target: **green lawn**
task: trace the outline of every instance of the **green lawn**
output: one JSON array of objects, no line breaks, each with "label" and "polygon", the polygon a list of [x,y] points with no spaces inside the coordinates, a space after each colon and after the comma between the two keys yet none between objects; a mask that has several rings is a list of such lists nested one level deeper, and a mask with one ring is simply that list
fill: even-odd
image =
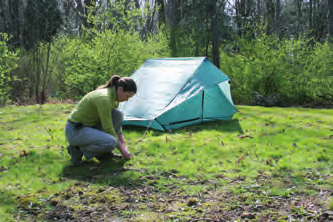
[{"label": "green lawn", "polygon": [[[75,105],[69,104],[49,104],[29,106],[10,106],[0,109],[0,221],[201,221],[289,221],[293,219],[297,221],[332,221],[333,201],[332,197],[333,189],[332,167],[333,163],[333,110],[289,108],[272,108],[237,106],[239,111],[231,121],[221,121],[201,124],[170,132],[151,130],[145,133],[145,128],[124,128],[124,132],[129,148],[134,156],[131,161],[113,160],[100,162],[94,159],[78,167],[72,167],[66,149],[67,145],[63,131],[67,115]],[[28,156],[21,156],[24,149],[28,152]]]}]

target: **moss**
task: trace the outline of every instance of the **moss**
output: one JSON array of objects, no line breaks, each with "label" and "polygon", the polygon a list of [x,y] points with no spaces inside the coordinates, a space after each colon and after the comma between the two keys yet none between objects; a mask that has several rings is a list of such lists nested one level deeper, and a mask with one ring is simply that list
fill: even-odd
[{"label": "moss", "polygon": [[102,187],[98,189],[97,192],[98,193],[100,193],[105,191],[107,190],[103,187]]},{"label": "moss", "polygon": [[50,200],[51,207],[52,206],[56,206],[60,203],[60,199],[54,198]]},{"label": "moss", "polygon": [[115,194],[103,194],[105,195],[94,196],[91,198],[90,203],[113,203],[117,201],[118,199],[119,201],[119,197],[114,195]]},{"label": "moss", "polygon": [[68,200],[72,197],[72,193],[67,192],[63,194],[62,197],[63,199]]},{"label": "moss", "polygon": [[41,204],[37,201],[36,200],[34,196],[20,196],[16,198],[17,204],[20,208],[28,208],[41,206],[39,205]]},{"label": "moss", "polygon": [[193,206],[198,204],[198,199],[196,198],[189,198],[187,201],[187,206]]}]

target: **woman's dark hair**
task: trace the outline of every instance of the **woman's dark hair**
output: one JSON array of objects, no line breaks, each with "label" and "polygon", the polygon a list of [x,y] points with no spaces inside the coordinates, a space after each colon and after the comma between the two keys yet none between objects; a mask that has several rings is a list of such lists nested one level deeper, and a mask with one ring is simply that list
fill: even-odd
[{"label": "woman's dark hair", "polygon": [[122,87],[124,92],[132,92],[136,93],[137,92],[137,88],[136,84],[134,80],[128,77],[121,77],[117,75],[115,75],[111,77],[111,78],[106,84],[99,87],[97,88],[100,89],[114,87],[117,89],[118,87]]}]

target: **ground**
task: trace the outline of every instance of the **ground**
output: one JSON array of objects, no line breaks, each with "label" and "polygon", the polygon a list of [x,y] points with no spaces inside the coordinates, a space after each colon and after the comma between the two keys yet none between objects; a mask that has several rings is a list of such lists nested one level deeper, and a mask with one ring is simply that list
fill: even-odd
[{"label": "ground", "polygon": [[42,106],[13,106],[0,109],[0,196],[0,217],[7,221],[249,221],[333,221],[333,180],[332,176],[333,156],[333,110],[323,109],[283,108],[271,108],[239,106],[237,114],[230,121],[218,121],[196,125],[169,132],[163,132],[141,128],[125,127],[124,131],[129,148],[134,156],[133,160],[112,159],[100,161],[93,159],[76,168],[70,164],[63,131],[67,116],[74,106],[73,104],[47,104]]}]

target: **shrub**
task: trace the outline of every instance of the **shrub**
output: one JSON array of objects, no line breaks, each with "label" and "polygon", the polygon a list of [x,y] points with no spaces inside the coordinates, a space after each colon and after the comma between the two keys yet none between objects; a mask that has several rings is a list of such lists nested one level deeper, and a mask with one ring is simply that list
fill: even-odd
[{"label": "shrub", "polygon": [[0,34],[0,105],[5,105],[9,97],[10,85],[11,80],[16,80],[16,76],[11,76],[10,74],[11,70],[15,68],[17,66],[16,62],[17,58],[17,54],[16,53],[9,50],[7,46],[7,42],[9,38],[7,34]]},{"label": "shrub", "polygon": [[[289,105],[315,103],[331,103],[333,98],[332,85],[333,81],[332,74],[332,64],[333,54],[328,44],[311,44],[311,39],[300,38],[296,40],[291,39],[287,40],[280,40],[276,35],[268,36],[264,34],[253,40],[249,40],[245,38],[239,38],[236,42],[224,44],[221,51],[221,68],[233,79],[232,84],[233,97],[236,103],[264,105]],[[258,101],[263,101],[264,104],[258,104]]]},{"label": "shrub", "polygon": [[[99,13],[97,17],[93,14],[93,7],[89,14],[88,19],[92,27],[84,30],[85,35],[82,41],[76,38],[71,40],[69,44],[72,51],[78,45],[80,45],[79,49],[76,54],[70,62],[69,66],[66,67],[64,75],[60,77],[63,81],[58,89],[58,94],[65,98],[72,98],[77,99],[109,80],[112,75],[129,76],[148,58],[165,56],[169,55],[167,39],[162,34],[148,35],[142,36],[142,30],[137,30],[138,24],[144,27],[144,21],[142,20],[141,9],[134,9],[128,10],[121,1],[113,4],[107,9],[102,8],[103,13]],[[128,4],[135,4],[133,2]],[[145,10],[149,11],[147,7]]]}]

